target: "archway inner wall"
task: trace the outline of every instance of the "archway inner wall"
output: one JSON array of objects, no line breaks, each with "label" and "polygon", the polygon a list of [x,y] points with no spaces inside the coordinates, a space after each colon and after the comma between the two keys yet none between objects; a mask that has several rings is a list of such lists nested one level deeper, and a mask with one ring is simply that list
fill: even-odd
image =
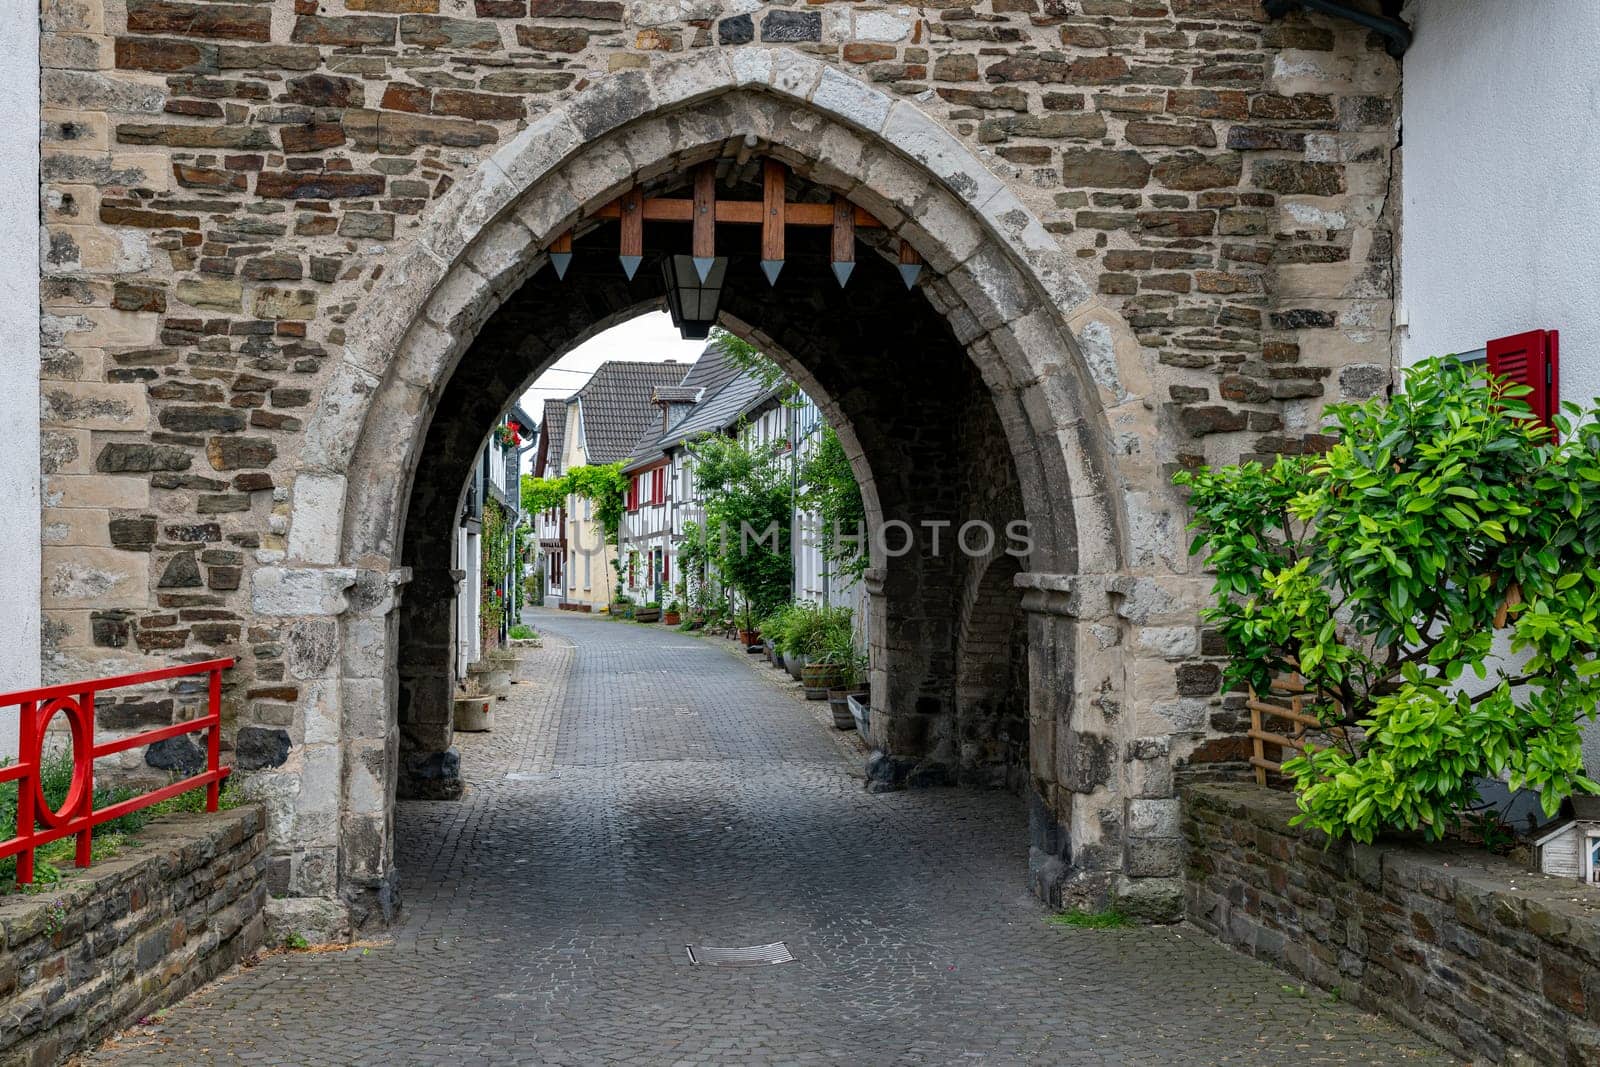
[{"label": "archway inner wall", "polygon": [[[353,441],[359,406],[394,353],[367,350],[371,306],[403,323],[433,290],[477,226],[461,190],[482,184],[485,162],[557,112],[598,131],[626,93],[712,94],[749,78],[880,135],[983,219],[989,235],[1031,260],[1055,317],[1069,324],[1098,394],[1113,455],[1139,458],[1146,475],[1073,488],[1093,497],[1121,494],[1118,567],[1026,573],[1035,780],[1089,783],[1116,766],[1117,795],[1064,816],[1081,847],[1102,834],[1161,845],[1116,848],[1122,875],[1169,869],[1174,766],[1237,754],[1211,731],[1233,725],[1192,613],[1193,593],[1165,475],[1173,464],[1311,448],[1324,399],[1373,392],[1387,381],[1390,294],[1387,201],[1396,68],[1360,30],[1307,15],[1270,23],[1246,0],[1178,0],[1104,12],[984,10],[984,22],[918,17],[893,8],[766,10],[681,23],[603,3],[531,6],[525,18],[299,14],[288,0],[254,5],[240,20],[174,20],[95,1],[43,8],[44,358],[41,365],[46,678],[59,681],[222,652],[240,657],[226,696],[233,760],[273,812],[274,893],[331,898],[341,882],[381,876],[385,860],[357,843],[382,839],[385,748],[345,744],[347,736],[382,737],[393,685],[362,665],[395,640],[389,608],[404,582],[391,557],[340,559],[342,477],[308,456]],[[1109,681],[1094,732],[1047,711],[1061,698],[1048,680],[1092,669]],[[169,721],[183,701],[139,700],[102,712],[103,732]],[[1085,599],[1093,603],[1090,645],[1076,640]],[[794,41],[808,56],[741,41]],[[1052,819],[1069,806],[1041,799]]]}]

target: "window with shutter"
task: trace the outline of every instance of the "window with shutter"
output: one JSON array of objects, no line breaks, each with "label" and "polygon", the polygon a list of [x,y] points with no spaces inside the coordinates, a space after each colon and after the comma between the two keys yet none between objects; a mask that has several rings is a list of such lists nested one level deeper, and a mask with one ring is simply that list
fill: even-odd
[{"label": "window with shutter", "polygon": [[1533,330],[1489,341],[1485,348],[1486,365],[1491,373],[1529,387],[1533,391],[1524,399],[1536,418],[1547,425],[1552,425],[1552,418],[1559,410],[1558,384],[1559,334],[1557,330]]}]

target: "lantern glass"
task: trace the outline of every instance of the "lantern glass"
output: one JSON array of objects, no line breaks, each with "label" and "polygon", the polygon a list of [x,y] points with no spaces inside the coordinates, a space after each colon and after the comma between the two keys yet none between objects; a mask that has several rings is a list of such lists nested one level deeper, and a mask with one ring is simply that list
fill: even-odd
[{"label": "lantern glass", "polygon": [[716,257],[712,259],[703,282],[693,256],[670,255],[663,258],[663,272],[666,284],[668,309],[674,324],[685,339],[705,339],[716,320],[727,263],[727,257]]}]

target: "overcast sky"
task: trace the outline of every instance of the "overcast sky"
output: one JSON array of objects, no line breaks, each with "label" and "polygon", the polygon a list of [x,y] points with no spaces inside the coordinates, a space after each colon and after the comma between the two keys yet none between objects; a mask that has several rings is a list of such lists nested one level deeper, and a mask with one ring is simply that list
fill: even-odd
[{"label": "overcast sky", "polygon": [[[662,362],[675,361],[687,365],[698,359],[706,341],[683,341],[665,310],[642,315],[607,330],[574,349],[538,378],[522,396],[521,407],[535,419],[542,418],[543,402],[548,399],[569,397],[583,387],[600,364],[613,360]],[[532,450],[524,458],[525,470],[532,464]]]}]

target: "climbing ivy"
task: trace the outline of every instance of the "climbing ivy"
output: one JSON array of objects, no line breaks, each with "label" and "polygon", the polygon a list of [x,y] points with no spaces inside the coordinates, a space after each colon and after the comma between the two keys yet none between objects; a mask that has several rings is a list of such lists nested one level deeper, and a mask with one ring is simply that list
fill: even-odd
[{"label": "climbing ivy", "polygon": [[[1594,718],[1600,693],[1600,429],[1591,412],[1564,405],[1579,420],[1555,419],[1562,441],[1533,419],[1521,398],[1530,391],[1445,357],[1410,368],[1398,396],[1328,409],[1338,441],[1326,454],[1179,474],[1176,481],[1191,488],[1195,553],[1206,551],[1215,577],[1215,605],[1204,614],[1225,634],[1231,655],[1228,682],[1264,690],[1278,673],[1302,674],[1324,726],[1345,728],[1343,739],[1283,764],[1298,793],[1301,823],[1368,843],[1384,828],[1419,830],[1436,840],[1478,803],[1477,782],[1485,777],[1536,790],[1548,815],[1572,792],[1600,792],[1583,771],[1578,724]],[[1509,642],[1510,657],[1495,649],[1497,635]]]},{"label": "climbing ivy", "polygon": [[623,463],[604,465],[580,465],[553,479],[523,475],[521,481],[522,511],[531,514],[562,506],[570,495],[577,495],[589,499],[594,505],[596,518],[601,524],[608,543],[616,545],[628,481],[622,474]]},{"label": "climbing ivy", "polygon": [[499,632],[508,607],[502,594],[506,588],[505,579],[509,570],[508,559],[513,533],[507,521],[507,511],[498,501],[488,497],[483,503],[480,534],[481,566],[480,625],[485,647],[492,645]]}]

